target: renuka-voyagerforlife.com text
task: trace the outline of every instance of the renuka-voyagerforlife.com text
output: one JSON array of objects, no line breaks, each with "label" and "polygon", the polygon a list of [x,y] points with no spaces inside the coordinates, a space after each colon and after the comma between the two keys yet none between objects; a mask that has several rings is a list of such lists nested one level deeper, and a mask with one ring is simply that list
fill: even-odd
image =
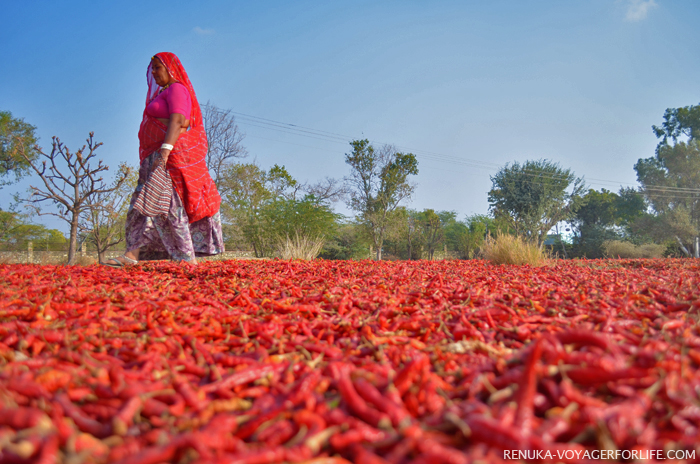
[{"label": "renuka-voyagerforlife.com text", "polygon": [[556,450],[553,452],[550,450],[530,450],[504,450],[503,459],[522,460],[570,460],[574,459],[579,460],[583,459],[594,460],[608,460],[612,459],[637,460],[678,460],[682,459],[691,460],[695,459],[695,450],[668,450],[668,451],[656,449],[640,450]]}]

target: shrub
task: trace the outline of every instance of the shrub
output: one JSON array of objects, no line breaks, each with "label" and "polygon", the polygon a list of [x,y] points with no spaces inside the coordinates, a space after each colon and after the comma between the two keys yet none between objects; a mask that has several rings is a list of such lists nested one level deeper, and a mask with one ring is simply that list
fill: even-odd
[{"label": "shrub", "polygon": [[637,246],[630,242],[613,240],[609,240],[604,242],[602,246],[606,256],[609,258],[622,258],[626,259],[649,258],[662,258],[667,246],[654,244],[646,244]]},{"label": "shrub", "polygon": [[499,233],[494,237],[487,237],[481,249],[481,254],[483,258],[490,261],[494,264],[518,264],[516,265],[528,264],[532,266],[540,266],[547,263],[549,255],[535,244],[525,241],[522,237]]},{"label": "shrub", "polygon": [[277,254],[283,259],[300,259],[311,260],[316,258],[319,254],[325,243],[325,238],[321,236],[310,237],[295,231],[293,238],[288,235],[284,237],[278,237],[277,244]]}]

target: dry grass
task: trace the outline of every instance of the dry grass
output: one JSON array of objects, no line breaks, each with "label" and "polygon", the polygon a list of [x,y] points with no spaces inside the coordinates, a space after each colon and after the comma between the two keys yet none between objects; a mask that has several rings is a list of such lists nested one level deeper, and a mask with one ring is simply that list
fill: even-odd
[{"label": "dry grass", "polygon": [[294,237],[287,236],[278,238],[277,253],[282,259],[296,259],[311,260],[316,258],[319,254],[325,243],[325,238],[321,236],[317,237],[308,237],[295,232]]},{"label": "dry grass", "polygon": [[76,263],[77,265],[86,266],[94,264],[95,264],[99,261],[98,260],[96,256],[87,255],[89,256],[82,256],[78,255],[76,258]]},{"label": "dry grass", "polygon": [[488,237],[485,241],[481,249],[481,256],[494,264],[507,264],[539,266],[546,264],[550,258],[547,252],[540,249],[537,245],[527,242],[521,237],[504,234],[499,234],[495,237]]},{"label": "dry grass", "polygon": [[[67,254],[62,252],[54,252],[34,251],[31,262],[32,264],[43,265],[66,265]],[[27,263],[28,257],[27,252],[5,252],[0,254],[0,264],[23,264]],[[90,254],[82,257],[78,252],[75,259],[75,265],[86,266],[97,263],[97,256]]]},{"label": "dry grass", "polygon": [[605,241],[602,246],[607,257],[612,258],[634,259],[645,258],[662,258],[666,247],[662,245],[650,244],[640,245],[638,246],[626,241]]}]

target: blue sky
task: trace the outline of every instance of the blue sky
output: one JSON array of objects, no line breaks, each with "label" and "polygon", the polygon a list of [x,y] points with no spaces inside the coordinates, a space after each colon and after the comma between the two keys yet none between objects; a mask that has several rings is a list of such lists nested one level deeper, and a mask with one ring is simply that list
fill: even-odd
[{"label": "blue sky", "polygon": [[[700,100],[700,2],[692,0],[591,0],[566,3],[560,0],[424,1],[257,1],[150,2],[2,1],[3,27],[0,31],[0,107],[36,126],[41,145],[48,151],[54,134],[73,150],[81,146],[91,130],[104,145],[97,153],[112,167],[123,161],[137,164],[137,133],[143,109],[146,86],[145,74],[150,56],[162,50],[177,53],[188,72],[200,100],[241,114],[337,134],[348,139],[366,138],[377,144],[390,143],[419,155],[416,195],[408,206],[418,209],[455,210],[460,216],[487,212],[491,175],[508,162],[547,158],[585,177],[590,188],[618,190],[621,185],[637,185],[633,165],[640,158],[653,156],[656,141],[650,126],[661,123],[665,108],[697,104]],[[300,181],[315,181],[327,176],[341,178],[349,173],[344,157],[350,146],[342,139],[304,137],[296,130],[278,131],[239,115],[239,126],[246,134],[244,144],[259,166],[284,165]],[[30,179],[2,191],[3,196],[37,181]],[[65,231],[65,226],[48,219],[37,219]]]}]

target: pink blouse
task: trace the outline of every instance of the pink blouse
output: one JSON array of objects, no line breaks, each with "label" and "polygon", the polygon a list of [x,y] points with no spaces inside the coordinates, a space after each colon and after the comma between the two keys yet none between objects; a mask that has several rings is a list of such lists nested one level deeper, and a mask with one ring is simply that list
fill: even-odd
[{"label": "pink blouse", "polygon": [[160,118],[169,119],[171,114],[176,113],[183,114],[186,120],[190,119],[192,106],[190,94],[184,85],[176,82],[172,84],[167,88],[158,94],[147,106],[146,110],[147,114],[153,117]]}]

